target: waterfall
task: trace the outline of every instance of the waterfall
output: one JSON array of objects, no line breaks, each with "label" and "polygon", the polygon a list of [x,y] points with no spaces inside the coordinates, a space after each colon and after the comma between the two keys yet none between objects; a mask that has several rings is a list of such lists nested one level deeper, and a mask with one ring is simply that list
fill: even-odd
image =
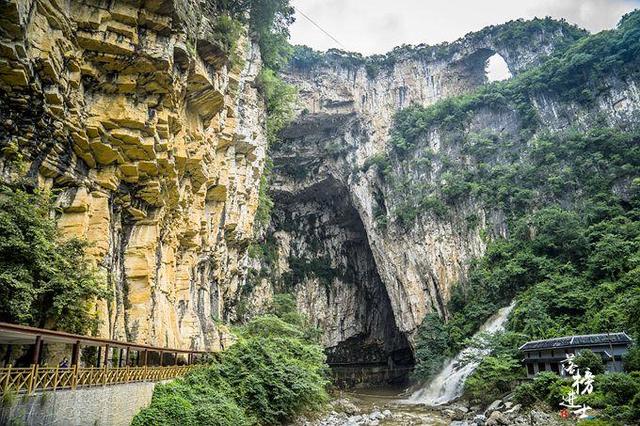
[{"label": "waterfall", "polygon": [[[464,349],[451,360],[447,362],[441,371],[427,384],[422,388],[413,393],[407,400],[408,403],[417,403],[429,405],[441,405],[449,402],[461,396],[465,380],[475,369],[478,365],[481,359],[489,354],[490,349],[481,349],[473,347],[469,347]],[[474,335],[474,339],[482,339],[482,334],[487,333],[494,333],[504,329],[504,324],[509,314],[514,306],[514,302],[510,305],[501,309],[484,323],[478,332]]]}]

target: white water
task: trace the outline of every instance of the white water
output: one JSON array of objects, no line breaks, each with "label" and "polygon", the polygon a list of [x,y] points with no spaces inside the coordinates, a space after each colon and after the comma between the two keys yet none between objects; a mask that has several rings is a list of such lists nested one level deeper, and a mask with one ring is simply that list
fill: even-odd
[{"label": "white water", "polygon": [[[489,354],[490,349],[483,349],[472,347],[465,348],[451,360],[447,362],[439,374],[435,377],[424,387],[415,392],[408,398],[407,402],[412,403],[417,403],[435,406],[447,403],[461,396],[465,380],[476,368],[482,359]],[[504,329],[504,324],[509,314],[513,308],[513,303],[509,306],[501,309],[489,319],[487,321],[474,336],[474,340],[478,339],[482,340],[482,335],[488,333],[494,333]]]}]

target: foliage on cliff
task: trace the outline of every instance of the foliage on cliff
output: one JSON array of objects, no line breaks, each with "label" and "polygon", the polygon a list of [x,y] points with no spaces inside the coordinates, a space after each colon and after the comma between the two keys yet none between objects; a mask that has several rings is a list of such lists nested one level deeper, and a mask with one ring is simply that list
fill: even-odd
[{"label": "foliage on cliff", "polygon": [[96,298],[108,298],[108,293],[103,279],[91,265],[86,255],[87,243],[76,238],[62,239],[51,213],[54,209],[51,194],[43,192],[30,193],[23,190],[2,185],[0,189],[0,272],[0,321],[57,329],[77,333],[87,333],[97,325],[95,315],[90,312],[90,303]]},{"label": "foliage on cliff", "polygon": [[[640,331],[632,320],[634,311],[640,307],[638,273],[640,242],[639,202],[640,192],[640,164],[639,133],[606,128],[597,128],[585,133],[573,131],[560,134],[545,134],[533,140],[527,160],[505,164],[487,159],[473,170],[452,169],[453,183],[464,190],[454,191],[445,183],[444,193],[465,193],[485,200],[486,204],[502,208],[510,219],[510,239],[491,241],[484,257],[473,264],[466,284],[455,287],[449,306],[451,318],[447,325],[454,351],[493,313],[519,294],[519,303],[511,317],[511,330],[528,334],[532,338],[544,338],[566,334],[625,329],[640,338]],[[495,139],[492,146],[476,144],[468,150],[496,152],[501,142]]]},{"label": "foliage on cliff", "polygon": [[[433,172],[438,185],[424,185],[416,191],[399,191],[410,202],[398,204],[395,212],[398,224],[409,224],[418,214],[439,214],[421,201],[434,199],[452,211],[469,199],[488,209],[497,209],[505,214],[509,232],[508,238],[489,241],[485,255],[474,263],[464,284],[455,287],[448,308],[451,317],[445,325],[442,339],[447,341],[446,356],[454,353],[468,343],[467,339],[498,309],[516,299],[506,330],[530,340],[568,335],[626,330],[637,342],[640,336],[636,315],[640,308],[640,132],[633,126],[610,128],[604,118],[594,116],[580,128],[552,132],[542,129],[534,101],[549,99],[591,110],[596,96],[611,83],[638,81],[640,41],[640,11],[624,16],[617,29],[583,38],[563,53],[508,81],[487,85],[472,94],[447,99],[430,107],[410,107],[397,115],[392,136],[393,152],[382,175],[388,185],[397,187],[405,167]],[[494,351],[467,380],[466,394],[485,403],[510,389],[525,374],[520,367],[517,342],[495,344]],[[486,110],[516,117],[517,129],[513,132],[467,132],[466,125]],[[640,412],[632,407],[640,398],[633,393],[624,402],[608,396],[600,406],[612,421],[636,421]],[[425,146],[432,130],[439,134],[439,153]],[[538,385],[557,397],[562,384]],[[480,217],[467,218],[471,233],[480,226]],[[418,357],[419,366],[433,360]],[[520,389],[523,400],[531,389]],[[631,379],[619,376],[620,383]]]},{"label": "foliage on cliff", "polygon": [[[391,153],[381,174],[394,193],[400,194],[391,214],[401,226],[408,228],[419,215],[428,214],[443,217],[448,205],[453,205],[463,197],[471,196],[481,198],[488,204],[497,204],[501,207],[523,209],[540,201],[536,187],[543,184],[549,187],[554,183],[558,191],[566,168],[552,169],[551,166],[564,166],[570,155],[578,154],[583,157],[594,153],[587,141],[577,144],[570,137],[549,135],[534,140],[533,151],[530,146],[532,134],[541,130],[536,103],[552,100],[576,104],[588,108],[599,94],[616,80],[631,81],[639,77],[640,63],[640,11],[624,16],[615,30],[607,31],[583,38],[567,49],[551,57],[539,66],[524,72],[509,80],[487,84],[472,93],[448,98],[428,107],[414,105],[397,113],[391,135]],[[477,134],[467,132],[464,127],[483,109],[516,116],[520,127],[517,137],[505,138],[489,131]],[[436,131],[441,139],[441,153],[425,147],[428,136]],[[408,167],[431,178],[419,184],[404,178]],[[455,145],[463,146],[459,155],[468,160],[466,164],[449,156],[449,149]],[[565,151],[545,145],[566,142],[571,142]],[[524,185],[515,186],[519,192],[510,189],[513,179],[525,179]],[[519,162],[528,154],[536,162],[536,166]],[[606,138],[608,133],[604,130],[591,138]],[[598,168],[597,164],[583,164],[591,160],[582,158],[583,165]],[[555,179],[545,182],[545,173],[550,173]],[[551,155],[550,163],[540,155]],[[431,184],[442,181],[442,185]]]},{"label": "foliage on cliff", "polygon": [[276,297],[269,314],[255,318],[239,330],[239,340],[230,348],[218,356],[218,360],[197,370],[185,377],[164,385],[157,386],[150,407],[140,412],[133,420],[133,426],[152,425],[210,425],[229,426],[282,424],[297,414],[321,408],[328,399],[325,389],[327,383],[325,358],[322,348],[316,341],[317,331],[307,326],[305,319],[294,310],[295,304],[289,296]]},{"label": "foliage on cliff", "polygon": [[[466,341],[495,311],[515,298],[517,303],[506,328],[530,339],[550,338],[565,335],[626,330],[637,341],[640,337],[640,330],[636,318],[640,305],[640,169],[639,134],[612,129],[594,129],[585,133],[572,132],[542,137],[533,144],[535,155],[511,169],[502,168],[501,173],[486,173],[487,180],[476,180],[492,204],[504,208],[510,217],[510,238],[490,241],[485,255],[472,266],[468,280],[455,288],[449,306],[451,317],[445,327],[448,346],[443,354],[451,355],[466,345]],[[503,376],[521,358],[517,353],[508,356],[487,358],[468,380],[467,394],[482,400],[486,389],[500,389],[505,392],[509,386],[495,382],[494,378]],[[432,364],[434,357],[422,357],[418,353],[418,367]],[[519,374],[514,374],[508,382],[512,385]]]},{"label": "foliage on cliff", "polygon": [[552,56],[541,65],[526,71],[511,79],[484,85],[476,91],[469,94],[447,98],[429,107],[413,106],[397,113],[391,140],[394,150],[401,156],[405,155],[424,139],[429,130],[436,128],[445,129],[455,129],[466,124],[473,114],[484,108],[500,111],[516,111],[525,128],[534,129],[539,123],[533,99],[547,96],[564,101],[586,104],[593,101],[612,79],[626,80],[639,77],[640,67],[640,11],[625,15],[615,30],[605,31],[581,39],[564,51]]},{"label": "foliage on cliff", "polygon": [[[385,178],[393,185],[392,169],[415,168],[429,170],[436,161],[440,163],[438,188],[420,184],[417,191],[399,191],[409,204],[401,204],[395,209],[400,223],[405,223],[426,210],[433,212],[433,199],[438,202],[437,214],[442,215],[442,205],[454,207],[463,199],[474,199],[489,208],[498,208],[506,213],[512,238],[491,243],[485,256],[472,268],[468,283],[455,291],[450,304],[452,340],[458,345],[501,305],[527,289],[531,289],[523,298],[541,298],[534,288],[538,284],[561,291],[585,295],[597,285],[581,292],[589,283],[616,284],[622,289],[635,287],[633,276],[637,261],[633,255],[638,250],[637,233],[640,156],[638,131],[606,127],[596,121],[588,131],[575,129],[554,133],[540,131],[532,138],[527,114],[519,115],[522,131],[516,136],[488,131],[482,133],[460,132],[459,127],[484,107],[521,111],[523,106],[535,113],[530,97],[548,94],[573,102],[586,102],[606,79],[637,79],[640,24],[640,11],[624,16],[616,30],[602,32],[582,39],[563,53],[509,81],[488,85],[473,94],[447,99],[428,108],[412,107],[398,113],[392,137],[397,156],[386,169]],[[601,307],[582,297],[576,300],[587,306],[582,311],[548,322],[531,310],[521,317],[537,319],[527,324],[519,317],[520,307],[516,309],[513,321],[520,321],[516,329],[543,338],[533,327],[544,328],[551,334],[577,331],[579,326],[568,324],[570,317],[590,330],[624,326],[629,319],[624,309],[606,320],[594,315]],[[443,155],[423,147],[426,136],[434,127],[440,130]],[[563,310],[549,306],[552,316]],[[414,151],[421,153],[420,161],[413,157]],[[450,158],[448,147],[458,155]],[[469,226],[478,226],[476,217]],[[593,309],[593,318],[584,312]],[[615,72],[609,69],[612,63],[616,64]],[[587,315],[586,321],[580,321],[580,315]]]},{"label": "foliage on cliff", "polygon": [[270,145],[277,142],[279,132],[293,119],[293,106],[297,98],[297,92],[295,87],[283,81],[273,70],[266,68],[261,73],[258,80],[259,86],[262,90],[266,101],[267,123],[267,140]]},{"label": "foliage on cliff", "polygon": [[[297,98],[297,92],[294,86],[286,83],[276,72],[288,63],[293,48],[288,42],[289,34],[288,27],[293,21],[293,9],[290,5],[288,0],[253,0],[251,6],[251,28],[259,43],[263,64],[257,83],[261,90],[266,102],[266,133],[268,145],[272,145],[278,141],[278,134],[291,120],[293,116],[293,106]],[[269,177],[271,170],[271,165],[268,161],[260,181],[259,194],[259,203],[256,218],[258,224],[263,227],[268,224],[273,203],[268,193]]]},{"label": "foliage on cliff", "polygon": [[219,40],[225,48],[225,53],[232,51],[238,38],[237,27],[236,23],[243,23],[248,25],[252,38],[259,44],[262,59],[265,67],[276,71],[288,63],[292,48],[288,43],[289,33],[288,27],[294,20],[294,10],[289,0],[218,0],[214,2],[215,10],[220,15],[216,23],[216,32]]},{"label": "foliage on cliff", "polygon": [[548,17],[543,19],[537,18],[530,20],[516,20],[495,26],[488,26],[480,31],[471,33],[465,35],[465,42],[459,41],[451,43],[446,42],[435,46],[420,44],[415,46],[406,44],[397,47],[385,54],[370,55],[366,57],[359,53],[345,51],[338,49],[330,49],[326,52],[319,52],[302,45],[295,46],[289,65],[299,70],[310,70],[317,66],[334,64],[355,70],[363,66],[369,78],[374,78],[380,73],[390,70],[399,61],[409,59],[446,59],[452,57],[465,47],[463,43],[475,44],[482,43],[482,39],[492,37],[495,41],[495,45],[507,48],[533,43],[541,38],[548,37],[561,33],[564,39],[555,46],[558,52],[563,50],[570,44],[585,36],[587,32],[563,20],[556,20]]},{"label": "foliage on cliff", "polygon": [[416,348],[415,357],[418,362],[413,372],[413,377],[417,380],[426,381],[435,375],[440,369],[451,352],[449,342],[449,334],[441,318],[436,314],[430,314],[425,317],[418,330],[416,338]]}]

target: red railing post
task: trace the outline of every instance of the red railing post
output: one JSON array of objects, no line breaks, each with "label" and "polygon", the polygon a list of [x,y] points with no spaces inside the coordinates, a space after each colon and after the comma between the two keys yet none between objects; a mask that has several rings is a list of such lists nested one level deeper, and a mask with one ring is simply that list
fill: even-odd
[{"label": "red railing post", "polygon": [[104,363],[103,367],[105,368],[109,367],[108,366],[109,350],[110,348],[108,344],[105,345]]},{"label": "red railing post", "polygon": [[79,355],[80,347],[80,341],[78,340],[77,342],[73,344],[72,356],[71,365],[76,367],[79,363],[80,353]]},{"label": "red railing post", "polygon": [[34,349],[33,353],[32,364],[39,364],[40,354],[41,345],[42,339],[40,335],[37,335],[36,337]]}]

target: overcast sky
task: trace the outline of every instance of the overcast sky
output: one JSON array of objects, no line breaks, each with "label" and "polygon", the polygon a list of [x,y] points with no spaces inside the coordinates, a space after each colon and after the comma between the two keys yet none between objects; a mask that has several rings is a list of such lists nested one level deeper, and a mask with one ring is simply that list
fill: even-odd
[{"label": "overcast sky", "polygon": [[401,44],[435,44],[445,41],[452,41],[471,31],[478,30],[487,25],[498,24],[514,19],[550,16],[567,20],[593,32],[613,27],[623,14],[640,7],[640,0],[292,0],[293,5],[320,25],[345,46],[340,46],[297,12],[296,20],[291,29],[293,44],[304,44],[320,50],[336,47],[367,54],[384,53]]}]

